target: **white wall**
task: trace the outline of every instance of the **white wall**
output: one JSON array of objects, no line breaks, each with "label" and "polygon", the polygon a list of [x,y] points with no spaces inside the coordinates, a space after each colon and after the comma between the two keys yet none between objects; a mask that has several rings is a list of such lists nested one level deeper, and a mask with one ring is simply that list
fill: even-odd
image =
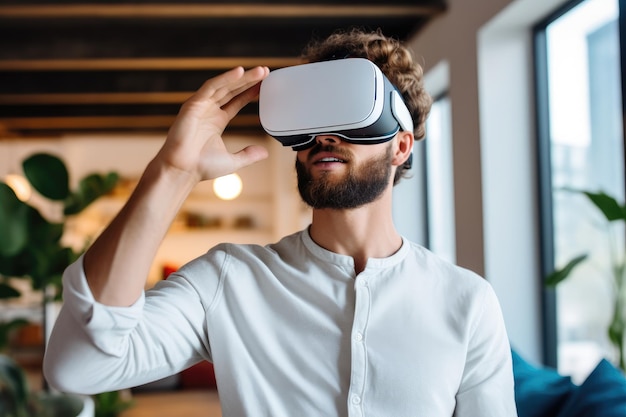
[{"label": "white wall", "polygon": [[422,60],[427,72],[443,62],[449,67],[448,90],[452,105],[452,118],[455,213],[458,263],[485,276],[492,284],[499,297],[511,341],[514,347],[528,358],[537,361],[541,361],[541,313],[539,279],[537,198],[534,136],[531,37],[531,26],[566,0],[449,0],[447,12],[433,21],[409,43],[416,57]]}]

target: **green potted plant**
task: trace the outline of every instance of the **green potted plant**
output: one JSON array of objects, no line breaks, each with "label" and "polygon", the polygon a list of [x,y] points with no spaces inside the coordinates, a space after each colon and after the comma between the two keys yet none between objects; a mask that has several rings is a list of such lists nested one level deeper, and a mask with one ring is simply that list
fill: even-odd
[{"label": "green potted plant", "polygon": [[48,220],[33,206],[19,200],[13,191],[7,184],[0,182],[0,233],[3,237],[0,242],[0,298],[16,297],[21,294],[10,283],[8,278],[20,278],[29,279],[34,290],[42,290],[53,287],[52,297],[60,298],[61,277],[65,268],[80,255],[71,248],[66,246],[61,242],[67,217],[77,214],[101,196],[110,192],[119,180],[117,174],[113,172],[103,175],[92,173],[81,180],[76,190],[70,190],[68,170],[62,160],[54,155],[38,152],[23,161],[23,171],[33,188],[50,201],[62,204],[63,210],[63,219]]},{"label": "green potted plant", "polygon": [[88,397],[83,397],[75,395],[51,393],[42,391],[33,391],[29,386],[25,372],[12,358],[6,355],[0,354],[0,415],[6,417],[85,417],[93,415],[93,401]]},{"label": "green potted plant", "polygon": [[[33,188],[50,202],[62,206],[61,218],[50,220],[45,217],[33,206],[18,199],[13,190],[5,182],[0,182],[0,267],[0,298],[5,300],[20,297],[21,293],[12,283],[14,279],[28,280],[31,288],[44,294],[42,310],[45,317],[46,303],[60,299],[62,294],[62,274],[66,267],[78,258],[81,252],[65,245],[62,241],[67,219],[79,213],[100,197],[112,191],[118,181],[118,173],[112,172],[103,175],[96,173],[90,174],[80,180],[77,189],[71,191],[69,183],[69,174],[66,166],[60,158],[48,153],[36,153],[25,159],[22,164],[24,174]],[[30,393],[23,371],[14,360],[7,355],[0,355],[0,415],[17,417],[44,416],[77,416],[72,407],[80,400],[82,410],[84,401],[83,397],[46,392]],[[116,410],[107,416],[114,416],[133,403],[114,394],[88,397],[92,408],[90,416],[94,414],[93,405],[95,400],[95,413]],[[0,342],[7,343],[10,333],[27,322],[23,318],[17,318],[0,324]],[[64,410],[56,413],[47,410]],[[116,400],[111,402],[110,395]]]},{"label": "green potted plant", "polygon": [[[582,190],[567,190],[569,191],[581,193],[602,213],[607,225],[607,242],[610,253],[611,265],[607,265],[612,288],[613,308],[612,317],[607,329],[608,338],[618,353],[618,366],[622,371],[626,371],[626,354],[625,347],[626,325],[626,252],[617,250],[610,229],[615,227],[619,224],[623,225],[626,221],[626,206],[620,203],[613,197],[603,192],[594,192]],[[589,253],[584,253],[573,258],[562,267],[558,268],[546,277],[545,284],[549,287],[554,287],[569,277],[578,266],[589,258]]]}]

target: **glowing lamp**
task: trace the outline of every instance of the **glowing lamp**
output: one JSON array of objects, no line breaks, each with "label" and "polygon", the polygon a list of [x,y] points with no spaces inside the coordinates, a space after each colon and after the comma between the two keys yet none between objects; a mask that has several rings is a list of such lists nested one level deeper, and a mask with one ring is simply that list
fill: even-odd
[{"label": "glowing lamp", "polygon": [[235,173],[216,178],[213,183],[213,189],[218,198],[225,200],[232,200],[236,198],[241,194],[242,188],[242,181],[239,175]]}]

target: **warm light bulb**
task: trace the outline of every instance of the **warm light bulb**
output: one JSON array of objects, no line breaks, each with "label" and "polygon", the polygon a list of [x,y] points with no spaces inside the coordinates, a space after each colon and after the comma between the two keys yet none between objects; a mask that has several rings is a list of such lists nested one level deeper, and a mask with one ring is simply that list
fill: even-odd
[{"label": "warm light bulb", "polygon": [[5,181],[8,186],[13,189],[18,199],[22,201],[26,201],[30,199],[32,193],[32,189],[29,182],[24,176],[16,174],[9,174],[5,176]]},{"label": "warm light bulb", "polygon": [[242,181],[239,175],[235,173],[216,178],[213,183],[213,189],[218,198],[225,200],[230,200],[234,199],[239,196],[242,190]]}]

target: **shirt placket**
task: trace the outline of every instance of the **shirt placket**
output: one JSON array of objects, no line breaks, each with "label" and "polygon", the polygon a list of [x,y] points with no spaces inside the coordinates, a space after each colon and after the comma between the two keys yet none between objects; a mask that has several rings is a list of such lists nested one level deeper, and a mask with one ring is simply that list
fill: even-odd
[{"label": "shirt placket", "polygon": [[355,309],[354,320],[352,330],[351,353],[351,368],[350,391],[348,399],[348,408],[350,417],[359,417],[364,415],[364,400],[367,366],[367,353],[366,338],[368,322],[370,310],[370,288],[367,276],[359,275],[355,281]]}]

